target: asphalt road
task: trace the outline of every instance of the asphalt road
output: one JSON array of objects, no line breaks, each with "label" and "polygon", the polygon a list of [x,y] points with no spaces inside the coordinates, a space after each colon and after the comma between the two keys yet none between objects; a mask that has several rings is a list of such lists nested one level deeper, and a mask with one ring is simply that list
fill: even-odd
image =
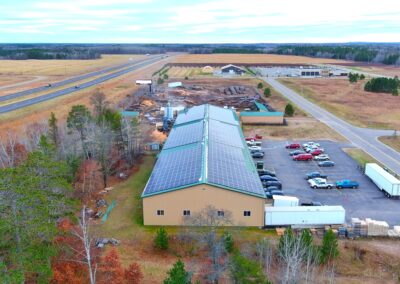
[{"label": "asphalt road", "polygon": [[61,81],[53,83],[50,82],[52,86],[47,86],[47,82],[45,86],[43,86],[34,88],[14,93],[3,96],[0,97],[0,102],[32,94],[44,91],[51,90],[52,88],[56,88],[60,87],[76,82],[89,78],[114,71],[120,69],[135,65],[142,60],[136,60],[131,62],[110,67],[100,70],[81,75],[77,76]]},{"label": "asphalt road", "polygon": [[[265,151],[264,166],[274,168],[278,179],[282,181],[284,195],[299,197],[300,202],[308,202],[313,201],[320,202],[325,205],[342,205],[346,211],[346,221],[350,223],[352,217],[364,218],[371,218],[388,222],[391,226],[399,224],[400,220],[398,213],[400,209],[400,200],[387,198],[372,181],[363,174],[354,160],[341,149],[344,147],[351,147],[348,142],[322,141],[317,141],[335,163],[335,167],[330,167],[322,168],[318,166],[316,161],[293,161],[291,156],[287,154],[291,151],[284,148],[288,141],[263,141],[263,148]],[[357,181],[360,185],[358,189],[314,189],[310,188],[305,179],[306,173],[317,171],[324,173],[328,176],[328,181],[333,183],[339,180],[348,179]],[[303,143],[307,141],[295,141]]]},{"label": "asphalt road", "polygon": [[269,84],[287,98],[304,110],[339,133],[350,141],[355,146],[363,150],[369,154],[392,171],[400,175],[400,153],[394,150],[378,140],[377,138],[381,136],[388,136],[393,135],[394,130],[381,130],[356,127],[337,117],[326,110],[311,102],[289,88],[272,78],[262,78]]},{"label": "asphalt road", "polygon": [[[164,56],[158,56],[152,58],[141,61],[129,67],[107,75],[98,78],[91,81],[76,85],[76,88],[75,86],[67,88],[53,92],[37,97],[2,106],[0,108],[0,114],[9,112],[25,107],[32,105],[65,95],[102,83],[106,81],[120,76],[156,62],[162,59]],[[96,72],[101,72],[100,70]]]}]

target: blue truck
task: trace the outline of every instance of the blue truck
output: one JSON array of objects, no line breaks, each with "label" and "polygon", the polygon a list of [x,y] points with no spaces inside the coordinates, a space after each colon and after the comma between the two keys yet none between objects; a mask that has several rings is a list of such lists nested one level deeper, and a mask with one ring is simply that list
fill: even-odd
[{"label": "blue truck", "polygon": [[340,189],[345,188],[357,188],[359,187],[359,183],[355,181],[349,180],[340,180],[342,181],[337,181],[336,184],[336,188]]}]

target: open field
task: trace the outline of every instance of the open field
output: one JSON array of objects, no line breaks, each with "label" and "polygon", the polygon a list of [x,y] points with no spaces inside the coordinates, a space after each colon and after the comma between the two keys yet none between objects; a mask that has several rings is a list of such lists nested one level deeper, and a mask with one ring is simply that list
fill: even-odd
[{"label": "open field", "polygon": [[66,120],[66,118],[70,109],[73,105],[80,104],[89,105],[90,101],[90,97],[97,89],[105,93],[112,106],[119,106],[121,101],[134,92],[138,87],[134,84],[134,80],[144,77],[151,76],[152,73],[160,68],[166,62],[164,61],[146,67],[111,80],[90,88],[64,96],[59,97],[42,103],[36,104],[19,110],[0,115],[0,136],[5,130],[10,129],[15,131],[18,133],[23,133],[26,128],[32,123],[39,122],[46,122],[49,117],[51,112],[54,112],[61,123]]},{"label": "open field", "polygon": [[192,78],[190,77],[205,76],[213,76],[213,73],[207,73],[203,72],[202,68],[198,67],[180,67],[174,66],[170,68],[169,69],[167,73],[170,78],[183,78],[187,77]]},{"label": "open field", "polygon": [[376,66],[378,65],[364,66],[353,66],[348,68],[355,70],[356,71],[360,71],[387,76],[396,76],[400,77],[400,66],[388,66],[382,65]]},{"label": "open field", "polygon": [[393,96],[389,94],[364,92],[363,87],[364,81],[352,84],[346,79],[320,78],[314,79],[280,79],[279,81],[283,83],[312,102],[317,104],[326,109],[330,112],[347,121],[354,125],[362,127],[386,129],[400,129],[400,97]]},{"label": "open field", "polygon": [[379,140],[392,148],[397,151],[400,152],[400,138],[399,136],[393,137],[395,136],[382,136],[384,137],[379,137]]},{"label": "open field", "polygon": [[241,64],[239,63],[246,64],[265,64],[269,63],[276,64],[280,63],[283,64],[320,64],[341,63],[345,63],[349,61],[328,59],[320,58],[315,58],[300,56],[279,55],[271,54],[185,54],[177,57],[172,63],[218,63],[227,64],[232,63]]},{"label": "open field", "polygon": [[24,81],[30,81],[36,79],[36,77],[32,76],[14,76],[4,75],[0,75],[0,90],[6,88],[7,88],[7,86],[13,87],[11,86],[18,83],[26,82]]},{"label": "open field", "polygon": [[243,129],[245,136],[253,136],[256,134],[262,135],[264,139],[271,140],[322,140],[343,141],[347,141],[341,135],[324,124],[313,118],[309,117],[294,117],[292,118],[286,118],[287,124],[289,125],[283,126],[278,126],[272,125],[268,126],[254,125],[247,125],[243,126]]},{"label": "open field", "polygon": [[33,76],[37,75],[48,76],[68,76],[86,73],[92,71],[112,65],[128,62],[131,59],[136,60],[146,57],[143,55],[102,55],[102,58],[93,60],[0,60],[0,75],[25,75]]}]

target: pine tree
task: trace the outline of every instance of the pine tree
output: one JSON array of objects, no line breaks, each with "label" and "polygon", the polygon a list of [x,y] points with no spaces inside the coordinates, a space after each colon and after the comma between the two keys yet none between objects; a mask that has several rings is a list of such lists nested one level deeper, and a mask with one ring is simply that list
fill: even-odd
[{"label": "pine tree", "polygon": [[288,103],[285,108],[285,116],[292,117],[294,114],[294,108],[292,104],[290,103]]},{"label": "pine tree", "polygon": [[291,228],[290,227],[286,229],[285,229],[284,233],[280,238],[278,246],[278,254],[283,254],[283,251],[287,248],[291,249],[292,246],[293,248],[295,241],[295,237]]},{"label": "pine tree", "polygon": [[322,245],[320,248],[320,259],[321,263],[326,263],[334,259],[339,255],[338,244],[337,238],[332,229],[329,229],[325,234],[323,238]]},{"label": "pine tree", "polygon": [[122,267],[119,254],[115,248],[112,248],[105,256],[102,260],[102,262],[99,271],[99,283],[110,284],[118,284],[123,283],[125,275],[124,270]]},{"label": "pine tree", "polygon": [[226,232],[224,235],[225,249],[228,253],[229,253],[233,252],[234,247],[234,243],[233,238],[231,233]]},{"label": "pine tree", "polygon": [[52,111],[49,119],[48,122],[49,131],[48,129],[48,136],[51,142],[52,143],[56,146],[58,145],[59,141],[59,136],[57,122],[58,121],[54,113]]},{"label": "pine tree", "polygon": [[265,87],[264,92],[265,97],[270,97],[271,95],[271,89],[270,88],[266,88]]},{"label": "pine tree", "polygon": [[263,83],[259,82],[261,83],[258,83],[257,87],[258,89],[262,89],[263,87]]},{"label": "pine tree", "polygon": [[141,270],[139,265],[136,263],[131,263],[127,269],[125,269],[125,281],[130,284],[136,284],[141,283],[141,282],[143,278],[143,274]]},{"label": "pine tree", "polygon": [[256,262],[249,259],[243,256],[236,252],[231,259],[231,264],[230,269],[231,275],[235,283],[260,284],[266,284],[270,283],[264,274],[263,274],[261,266]]},{"label": "pine tree", "polygon": [[191,277],[190,273],[185,270],[184,263],[180,260],[178,260],[174,265],[168,272],[168,277],[164,280],[164,284],[190,284],[191,282]]},{"label": "pine tree", "polygon": [[161,228],[157,230],[156,236],[154,240],[154,244],[155,248],[162,250],[167,250],[169,246],[169,240],[168,235],[165,229],[163,228]]}]

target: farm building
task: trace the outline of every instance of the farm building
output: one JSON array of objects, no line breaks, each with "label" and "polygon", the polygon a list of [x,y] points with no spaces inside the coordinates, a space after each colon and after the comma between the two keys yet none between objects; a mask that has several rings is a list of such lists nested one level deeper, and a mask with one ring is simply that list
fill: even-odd
[{"label": "farm building", "polygon": [[257,109],[257,111],[244,111],[240,112],[240,118],[243,124],[255,124],[276,125],[280,125],[284,123],[284,113],[282,112],[270,111],[269,110],[266,106],[261,103],[257,102],[255,102],[255,106]]},{"label": "farm building", "polygon": [[216,216],[223,216],[230,212],[234,226],[255,226],[260,227],[264,225],[264,214],[265,194],[260,180],[244,139],[237,115],[234,111],[209,105],[199,105],[181,112],[178,116],[167,140],[158,158],[152,173],[142,194],[144,225],[182,225],[186,219],[210,205],[217,209]]},{"label": "farm building", "polygon": [[241,75],[245,73],[246,71],[243,69],[235,65],[230,64],[228,65],[221,67],[221,73],[224,74],[232,74]]}]

